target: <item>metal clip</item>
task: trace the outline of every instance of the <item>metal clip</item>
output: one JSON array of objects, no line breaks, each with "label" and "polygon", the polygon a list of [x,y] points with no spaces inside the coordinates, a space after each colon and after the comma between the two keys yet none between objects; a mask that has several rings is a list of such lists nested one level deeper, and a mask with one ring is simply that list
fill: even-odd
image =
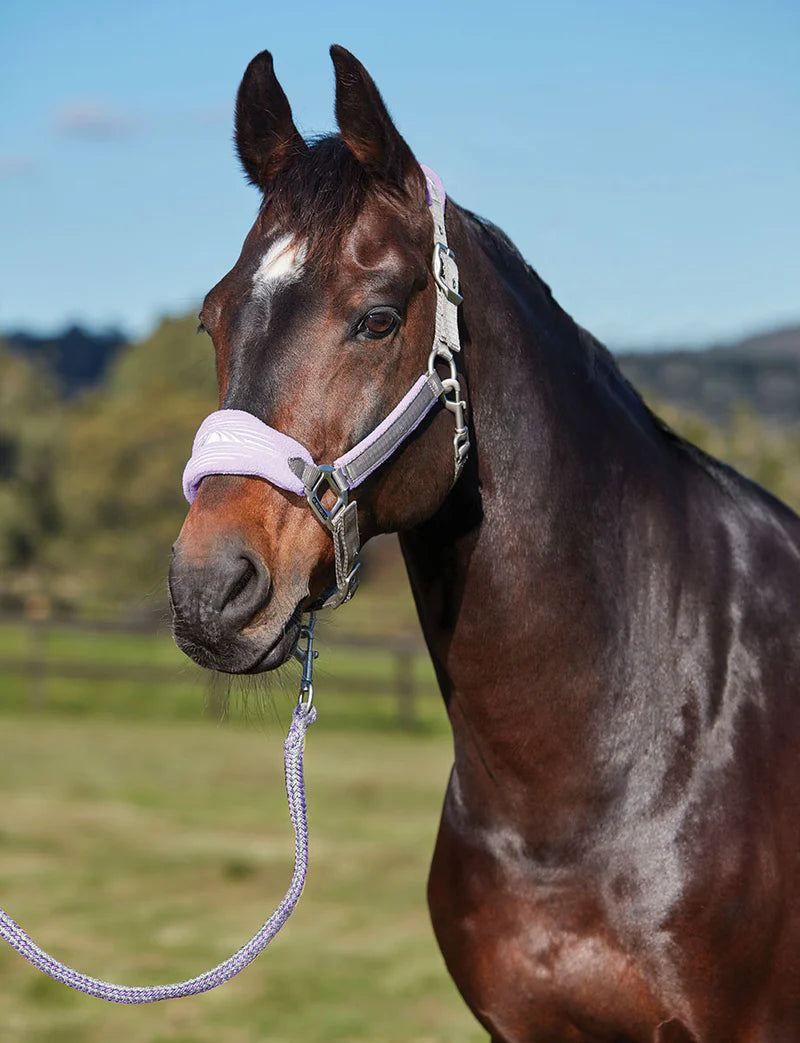
[{"label": "metal clip", "polygon": [[437,285],[443,292],[451,304],[458,306],[463,302],[463,296],[452,286],[446,281],[448,268],[451,264],[455,274],[454,283],[458,285],[458,271],[454,252],[444,243],[437,241],[434,246],[432,265],[433,278]]},{"label": "metal clip", "polygon": [[455,478],[458,478],[466,462],[470,447],[469,434],[466,426],[456,429],[453,441],[454,447]]},{"label": "metal clip", "polygon": [[454,415],[455,432],[453,441],[455,465],[455,478],[458,478],[465,463],[470,447],[469,435],[466,423],[466,401],[461,398],[461,386],[458,376],[455,358],[449,350],[443,350],[435,344],[428,359],[428,375],[436,372],[436,361],[444,360],[449,367],[450,375],[441,379],[442,391],[440,399],[444,407]]},{"label": "metal clip", "polygon": [[[302,671],[298,701],[298,705],[303,707],[306,712],[311,708],[313,701],[313,663],[319,654],[313,647],[315,618],[315,613],[311,612],[309,616],[308,623],[301,626],[297,646],[292,655],[301,663]],[[305,640],[305,648],[300,644]]]}]

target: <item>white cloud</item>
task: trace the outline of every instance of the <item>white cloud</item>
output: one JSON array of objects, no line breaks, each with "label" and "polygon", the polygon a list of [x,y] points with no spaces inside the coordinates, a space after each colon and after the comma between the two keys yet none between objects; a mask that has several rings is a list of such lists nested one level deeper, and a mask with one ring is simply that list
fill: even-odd
[{"label": "white cloud", "polygon": [[0,180],[6,180],[15,177],[21,177],[30,175],[35,170],[35,164],[29,157],[20,156],[0,155]]},{"label": "white cloud", "polygon": [[54,121],[55,129],[62,135],[90,141],[102,142],[129,137],[141,130],[141,120],[106,103],[93,100],[76,100],[63,104]]}]

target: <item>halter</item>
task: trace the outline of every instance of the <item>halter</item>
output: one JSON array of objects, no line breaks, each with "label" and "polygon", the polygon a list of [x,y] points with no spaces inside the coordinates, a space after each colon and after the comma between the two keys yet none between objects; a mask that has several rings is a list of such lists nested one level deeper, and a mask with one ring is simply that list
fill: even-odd
[{"label": "halter", "polygon": [[[334,543],[336,586],[320,599],[322,607],[336,608],[350,599],[358,586],[360,540],[357,519],[357,502],[349,494],[392,455],[439,402],[454,415],[454,482],[462,471],[470,446],[455,358],[460,349],[457,316],[461,300],[455,255],[448,245],[445,223],[446,194],[441,180],[431,169],[421,166],[426,182],[426,197],[434,225],[432,268],[437,300],[434,339],[426,370],[393,409],[368,435],[331,464],[316,464],[307,448],[292,437],[274,429],[249,412],[236,409],[223,409],[213,412],[203,421],[194,439],[192,454],[183,473],[183,494],[191,504],[204,477],[213,474],[258,476],[285,490],[305,497],[315,516],[331,534]],[[440,360],[449,366],[449,375],[441,379],[435,367]],[[337,497],[330,510],[321,502],[328,490]]]}]

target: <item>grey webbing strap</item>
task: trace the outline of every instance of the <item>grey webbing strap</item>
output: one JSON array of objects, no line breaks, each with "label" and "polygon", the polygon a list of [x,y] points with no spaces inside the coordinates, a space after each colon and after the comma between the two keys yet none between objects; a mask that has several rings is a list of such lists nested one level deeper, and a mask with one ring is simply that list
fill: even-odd
[{"label": "grey webbing strap", "polygon": [[396,451],[400,445],[414,430],[444,392],[444,388],[438,374],[434,372],[428,375],[427,380],[404,410],[380,436],[340,468],[349,488],[354,488],[386,459]]},{"label": "grey webbing strap", "polygon": [[[370,436],[363,440],[364,449],[358,452],[358,445],[344,455],[349,458],[347,463],[334,465],[330,476],[343,488],[349,490],[355,488],[397,450],[402,443],[416,428],[425,416],[446,391],[437,372],[430,373],[414,397],[377,438]],[[300,478],[308,492],[314,487],[322,472],[320,467],[309,463],[299,457],[293,457],[288,461],[290,469]]]},{"label": "grey webbing strap", "polygon": [[300,457],[291,457],[288,462],[290,468],[300,479],[307,490],[311,489],[320,474],[320,470],[318,466],[309,464]]},{"label": "grey webbing strap", "polygon": [[465,417],[466,403],[460,399],[460,385],[456,371],[454,355],[460,351],[460,340],[458,326],[458,309],[463,300],[459,290],[459,279],[456,259],[448,245],[445,219],[444,200],[440,199],[438,187],[435,180],[427,176],[429,204],[434,224],[434,247],[432,263],[433,276],[436,284],[436,324],[431,359],[438,357],[449,363],[451,376],[445,391],[452,391],[453,397],[449,399],[445,393],[442,400],[446,407],[453,413],[456,427],[454,442],[454,484],[465,465],[470,446]]},{"label": "grey webbing strap", "polygon": [[[360,543],[357,518],[357,504],[355,500],[347,501],[347,492],[358,485],[386,459],[394,453],[400,445],[415,429],[444,393],[445,389],[438,374],[434,372],[428,375],[415,395],[377,438],[368,436],[364,450],[351,454],[347,464],[324,469],[297,457],[289,459],[289,467],[299,477],[306,489],[308,501],[318,518],[329,530],[333,539],[335,555],[336,589],[324,600],[323,607],[335,608],[349,600],[357,590]],[[323,485],[338,495],[339,503],[329,512],[322,503]]]}]

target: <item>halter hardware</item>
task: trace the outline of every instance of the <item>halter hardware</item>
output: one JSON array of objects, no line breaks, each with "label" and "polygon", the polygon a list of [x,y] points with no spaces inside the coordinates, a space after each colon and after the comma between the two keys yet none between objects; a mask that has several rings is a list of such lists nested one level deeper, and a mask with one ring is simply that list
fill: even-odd
[{"label": "halter hardware", "polygon": [[297,645],[292,654],[300,662],[302,669],[298,701],[298,706],[307,712],[312,708],[314,690],[313,685],[313,664],[319,653],[313,647],[314,639],[315,613],[311,611],[307,623],[301,626]]},{"label": "halter hardware", "polygon": [[[325,527],[332,531],[335,520],[340,511],[348,505],[349,491],[344,478],[335,466],[322,464],[316,465],[319,473],[312,485],[306,487],[306,498],[314,514]],[[327,490],[331,492],[337,497],[336,503],[330,510],[323,505],[322,498]]]},{"label": "halter hardware", "polygon": [[455,255],[451,248],[444,242],[436,241],[434,247],[432,261],[432,271],[434,280],[445,295],[449,303],[457,307],[463,303],[463,296],[446,281],[448,268],[455,268],[455,284],[457,287],[457,269],[455,265]]}]

